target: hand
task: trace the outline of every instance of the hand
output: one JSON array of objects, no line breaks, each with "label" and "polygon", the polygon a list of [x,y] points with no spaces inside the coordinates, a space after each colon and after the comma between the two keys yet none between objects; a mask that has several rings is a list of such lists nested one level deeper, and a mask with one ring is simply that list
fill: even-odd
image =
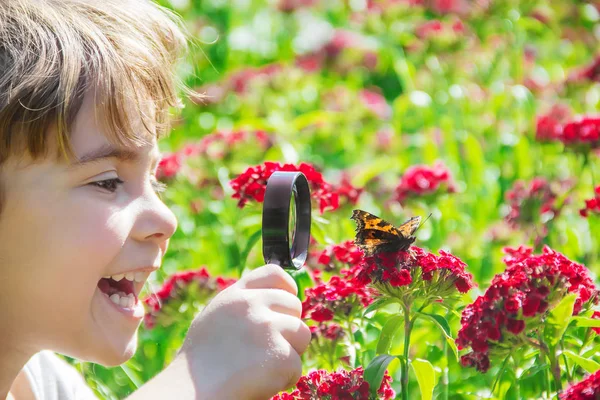
[{"label": "hand", "polygon": [[301,319],[302,304],[297,296],[298,288],[293,278],[278,265],[268,264],[250,272],[235,283],[215,296],[191,324],[184,342],[177,357],[185,357],[190,373],[195,384],[199,399],[232,399],[265,400],[295,385],[303,373],[300,355],[308,348],[311,337],[310,329]]}]

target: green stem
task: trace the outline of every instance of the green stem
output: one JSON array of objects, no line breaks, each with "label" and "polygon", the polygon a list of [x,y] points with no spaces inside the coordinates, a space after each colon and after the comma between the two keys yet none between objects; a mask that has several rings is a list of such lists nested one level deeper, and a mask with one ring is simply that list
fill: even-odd
[{"label": "green stem", "polygon": [[554,349],[549,349],[547,345],[542,342],[543,353],[544,352],[548,358],[550,362],[550,371],[553,377],[555,385],[555,389],[558,395],[562,391],[561,372],[557,356]]},{"label": "green stem", "polygon": [[447,341],[445,337],[442,338],[443,342],[443,350],[446,362],[443,370],[442,383],[443,387],[442,388],[442,400],[448,400],[448,394],[449,396],[448,389],[449,391],[448,385],[449,379],[448,375],[449,365],[448,358],[449,360],[448,353],[448,345]]},{"label": "green stem", "polygon": [[413,321],[411,321],[409,312],[409,308],[407,305],[403,304],[405,328],[404,345],[404,361],[402,364],[402,374],[401,378],[402,396],[402,400],[409,400],[408,390],[409,357],[409,352],[410,336],[412,328]]},{"label": "green stem", "polygon": [[567,358],[565,354],[564,353],[564,336],[560,341],[561,348],[563,359],[565,365],[565,369],[567,377],[567,380],[569,383],[570,384],[572,380],[572,377],[569,371],[569,367]]}]

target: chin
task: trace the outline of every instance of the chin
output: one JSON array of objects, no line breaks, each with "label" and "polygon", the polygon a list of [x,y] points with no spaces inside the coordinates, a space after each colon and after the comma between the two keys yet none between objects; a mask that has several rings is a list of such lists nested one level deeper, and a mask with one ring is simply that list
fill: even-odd
[{"label": "chin", "polygon": [[81,351],[66,353],[62,353],[85,362],[95,363],[107,367],[113,367],[118,366],[128,361],[135,355],[137,348],[137,334],[127,342],[129,343],[124,343],[122,347],[118,347],[114,344],[107,346],[89,348]]}]

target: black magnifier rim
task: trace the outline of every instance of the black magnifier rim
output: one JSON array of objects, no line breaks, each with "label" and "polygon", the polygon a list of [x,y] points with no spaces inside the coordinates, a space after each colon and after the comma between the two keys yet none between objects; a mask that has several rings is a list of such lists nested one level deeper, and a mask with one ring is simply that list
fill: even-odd
[{"label": "black magnifier rim", "polygon": [[[274,263],[284,268],[297,270],[301,269],[307,259],[310,236],[311,214],[310,187],[304,174],[300,172],[276,171],[268,179],[263,203],[262,226],[263,256],[266,264]],[[290,215],[290,207],[292,194],[295,200],[296,222],[293,237],[293,242],[290,247],[289,227]]]}]

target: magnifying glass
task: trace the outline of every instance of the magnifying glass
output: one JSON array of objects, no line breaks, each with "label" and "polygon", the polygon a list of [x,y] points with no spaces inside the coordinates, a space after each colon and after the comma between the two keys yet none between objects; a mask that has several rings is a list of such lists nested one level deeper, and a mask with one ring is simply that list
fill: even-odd
[{"label": "magnifying glass", "polygon": [[283,269],[300,270],[307,259],[310,236],[311,212],[310,189],[305,175],[300,172],[276,171],[268,179],[263,203],[262,226],[263,255],[265,262],[280,265]]}]

